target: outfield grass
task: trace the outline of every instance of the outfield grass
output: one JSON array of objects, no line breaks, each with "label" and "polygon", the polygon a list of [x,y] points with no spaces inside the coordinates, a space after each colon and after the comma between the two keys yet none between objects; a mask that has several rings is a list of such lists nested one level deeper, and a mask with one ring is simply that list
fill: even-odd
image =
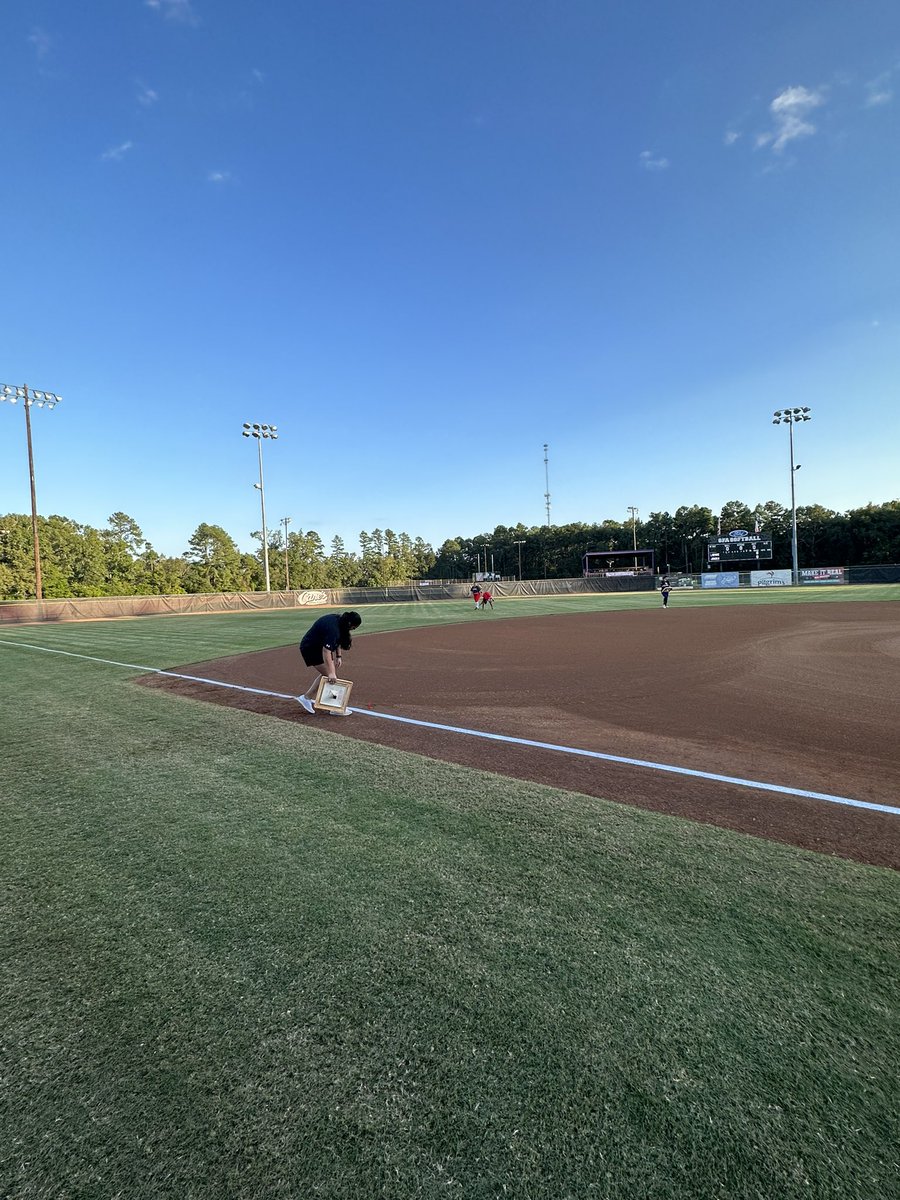
[{"label": "outfield grass", "polygon": [[[157,667],[173,666],[297,642],[320,610],[276,610],[247,613],[179,615],[36,625],[0,625],[0,643],[16,641],[131,661],[138,665]],[[833,586],[781,589],[708,590],[674,589],[669,607],[725,607],[743,605],[900,601],[900,584],[884,585]],[[491,620],[581,612],[614,611],[640,611],[661,606],[657,592],[596,593],[499,599],[493,612],[477,619]],[[456,623],[474,619],[471,600],[372,604],[362,607],[363,626],[356,636],[411,627]]]},{"label": "outfield grass", "polygon": [[[896,1190],[900,876],[663,816],[410,756],[293,724],[132,686],[136,671],[13,647],[14,640],[146,666],[168,666],[295,641],[309,614],[271,613],[0,629],[3,910],[0,1195],[21,1198],[206,1198],[508,1197],[539,1200],[810,1197],[873,1200]],[[464,606],[447,602],[366,608],[366,631],[470,617]],[[624,605],[625,596],[503,602],[496,616]],[[802,599],[866,598],[900,589],[822,589]],[[677,602],[731,602],[731,595],[676,593]]]}]

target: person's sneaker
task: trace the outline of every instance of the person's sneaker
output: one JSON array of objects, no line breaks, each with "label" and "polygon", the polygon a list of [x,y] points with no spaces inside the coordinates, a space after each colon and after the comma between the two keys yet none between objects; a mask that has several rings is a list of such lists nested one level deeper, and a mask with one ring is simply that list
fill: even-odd
[{"label": "person's sneaker", "polygon": [[331,715],[342,717],[348,717],[352,714],[352,710],[346,709],[342,711],[334,710],[330,710]]},{"label": "person's sneaker", "polygon": [[310,714],[314,714],[315,710],[313,703],[308,697],[304,696],[297,697],[298,702],[305,711]]}]

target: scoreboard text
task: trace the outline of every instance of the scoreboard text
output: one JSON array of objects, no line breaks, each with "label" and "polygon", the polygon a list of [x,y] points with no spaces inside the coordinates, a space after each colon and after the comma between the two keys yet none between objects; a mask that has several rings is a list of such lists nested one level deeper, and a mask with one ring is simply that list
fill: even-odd
[{"label": "scoreboard text", "polygon": [[730,562],[745,560],[768,560],[773,557],[772,548],[773,544],[771,536],[759,534],[736,538],[730,537],[711,539],[708,543],[708,559],[709,563]]}]

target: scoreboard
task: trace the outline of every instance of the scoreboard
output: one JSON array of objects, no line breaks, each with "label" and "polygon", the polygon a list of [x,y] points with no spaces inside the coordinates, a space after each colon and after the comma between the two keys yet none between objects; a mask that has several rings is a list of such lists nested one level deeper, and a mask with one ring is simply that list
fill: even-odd
[{"label": "scoreboard", "polygon": [[773,541],[771,536],[763,534],[748,534],[740,537],[730,536],[715,538],[708,541],[708,563],[733,562],[747,560],[770,560],[773,556],[772,548]]}]

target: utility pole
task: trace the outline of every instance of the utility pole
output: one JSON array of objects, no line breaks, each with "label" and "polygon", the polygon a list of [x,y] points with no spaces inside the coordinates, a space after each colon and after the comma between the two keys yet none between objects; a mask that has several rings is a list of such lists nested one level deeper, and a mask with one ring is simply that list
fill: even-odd
[{"label": "utility pole", "polygon": [[628,510],[632,515],[633,536],[634,566],[635,570],[637,569],[636,542],[636,519],[639,509],[634,506],[628,506]]},{"label": "utility pole", "polygon": [[281,519],[281,523],[284,527],[285,535],[284,553],[285,559],[285,574],[286,578],[285,587],[285,591],[290,591],[289,563],[288,558],[288,526],[291,522],[291,517],[285,517]]},{"label": "utility pole", "polygon": [[525,544],[525,538],[520,540],[515,540],[514,543],[518,548],[518,565],[519,569],[518,574],[520,583],[522,580],[522,551],[521,547]]}]

